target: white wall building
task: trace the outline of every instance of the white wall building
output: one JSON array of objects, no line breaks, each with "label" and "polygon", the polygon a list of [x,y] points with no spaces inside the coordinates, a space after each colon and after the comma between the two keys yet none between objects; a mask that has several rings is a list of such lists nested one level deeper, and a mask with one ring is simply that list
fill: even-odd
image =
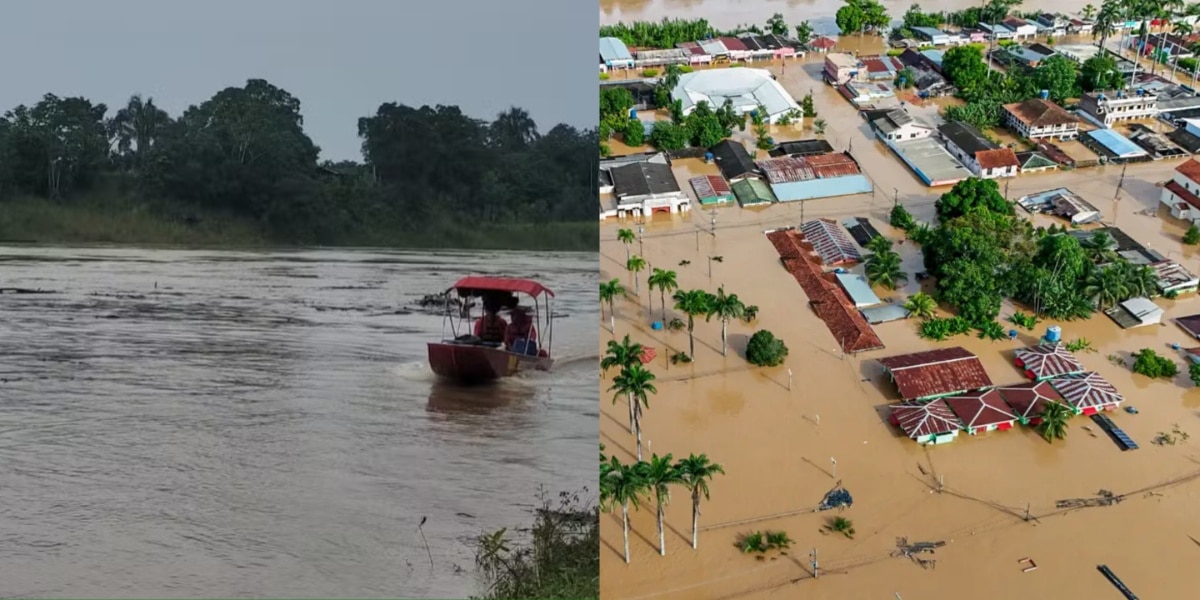
[{"label": "white wall building", "polygon": [[1192,158],[1177,167],[1171,179],[1163,184],[1160,199],[1160,204],[1168,208],[1172,217],[1200,225],[1200,161]]},{"label": "white wall building", "polygon": [[672,99],[681,101],[684,115],[691,114],[699,103],[706,102],[715,110],[724,105],[727,100],[732,102],[735,111],[739,114],[747,114],[763,107],[767,111],[766,120],[774,124],[792,111],[800,112],[800,107],[792,97],[772,76],[768,70],[747,68],[730,68],[698,71],[681,75],[678,84],[671,92]]}]

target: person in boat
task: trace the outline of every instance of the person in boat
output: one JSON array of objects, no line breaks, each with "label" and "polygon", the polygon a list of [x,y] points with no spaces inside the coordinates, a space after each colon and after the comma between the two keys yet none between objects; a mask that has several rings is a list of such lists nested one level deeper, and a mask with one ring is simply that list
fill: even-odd
[{"label": "person in boat", "polygon": [[512,320],[506,331],[505,338],[505,347],[511,352],[527,355],[538,355],[536,328],[527,309],[521,307],[517,307],[512,310],[511,316]]},{"label": "person in boat", "polygon": [[476,320],[474,327],[474,335],[486,343],[500,343],[505,341],[508,324],[498,313],[502,303],[490,298],[484,298],[483,305],[483,316]]}]

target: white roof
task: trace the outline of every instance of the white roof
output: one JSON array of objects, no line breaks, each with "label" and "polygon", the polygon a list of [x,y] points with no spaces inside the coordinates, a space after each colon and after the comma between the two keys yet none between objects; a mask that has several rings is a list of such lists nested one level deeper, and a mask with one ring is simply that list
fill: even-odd
[{"label": "white roof", "polygon": [[608,37],[599,39],[599,52],[601,57],[607,62],[622,61],[632,61],[633,57],[624,42],[618,38]]},{"label": "white roof", "polygon": [[1144,322],[1155,315],[1161,315],[1164,311],[1149,299],[1144,297],[1136,297],[1123,302],[1121,306],[1132,315]]},{"label": "white roof", "polygon": [[787,91],[764,69],[738,68],[727,68],[697,71],[680,76],[678,84],[671,92],[672,98],[680,100],[684,111],[689,111],[699,103],[707,101],[713,109],[719,108],[728,100],[732,101],[735,109],[741,112],[752,112],[761,104],[770,116],[778,115],[793,110],[799,110],[799,106]]}]

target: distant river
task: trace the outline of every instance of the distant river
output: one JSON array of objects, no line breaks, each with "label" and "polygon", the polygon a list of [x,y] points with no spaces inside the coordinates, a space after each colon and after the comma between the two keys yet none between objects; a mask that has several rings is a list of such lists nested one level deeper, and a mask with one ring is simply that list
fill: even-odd
[{"label": "distant river", "polygon": [[[845,3],[841,0],[599,0],[600,24],[611,24],[621,21],[653,20],[657,21],[663,18],[706,19],[716,27],[731,28],[741,24],[763,24],[776,12],[783,14],[788,23],[794,25],[808,19],[820,33],[837,33],[833,15]],[[1027,1],[1015,9],[1022,12],[1042,11],[1075,13],[1087,4],[1089,0],[1057,0],[1053,2]],[[930,0],[919,3],[924,11],[953,11],[981,5],[980,0]],[[897,20],[913,4],[913,0],[880,0],[890,15]],[[1099,8],[1100,1],[1092,0],[1091,4]]]},{"label": "distant river", "polygon": [[[594,486],[597,439],[597,257],[593,254],[423,253],[350,251],[238,252],[79,248],[0,247],[0,287],[42,288],[58,294],[0,296],[0,597],[464,597],[477,592],[471,543],[479,532],[527,526],[539,484],[552,493]],[[463,390],[435,382],[425,362],[425,341],[441,337],[441,317],[396,311],[426,293],[441,291],[467,271],[538,278],[558,293],[554,348],[559,367],[483,390]],[[418,529],[421,517],[435,563],[431,569]]]}]

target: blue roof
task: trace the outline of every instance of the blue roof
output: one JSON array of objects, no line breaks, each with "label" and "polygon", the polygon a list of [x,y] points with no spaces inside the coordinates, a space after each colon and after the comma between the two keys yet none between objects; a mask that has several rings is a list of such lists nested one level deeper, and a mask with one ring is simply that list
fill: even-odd
[{"label": "blue roof", "polygon": [[779,202],[800,201],[821,198],[871,193],[873,187],[867,178],[861,174],[793,182],[770,184],[770,188]]},{"label": "blue roof", "polygon": [[841,285],[845,290],[856,307],[871,306],[883,303],[873,291],[870,285],[864,276],[852,273],[839,273],[835,275]]},{"label": "blue roof", "polygon": [[921,33],[929,37],[933,37],[944,36],[948,35],[948,34],[936,28],[932,27],[912,27],[912,31]]},{"label": "blue roof", "polygon": [[599,39],[599,51],[600,55],[606,62],[621,61],[632,61],[633,57],[624,42],[617,38],[608,37]]},{"label": "blue roof", "polygon": [[944,53],[942,50],[929,49],[921,51],[921,54],[925,56],[932,61],[932,62],[940,67],[943,61]]},{"label": "blue roof", "polygon": [[1091,132],[1089,135],[1111,152],[1121,158],[1128,158],[1133,157],[1144,156],[1148,153],[1139,147],[1127,138],[1111,129],[1099,129]]}]

